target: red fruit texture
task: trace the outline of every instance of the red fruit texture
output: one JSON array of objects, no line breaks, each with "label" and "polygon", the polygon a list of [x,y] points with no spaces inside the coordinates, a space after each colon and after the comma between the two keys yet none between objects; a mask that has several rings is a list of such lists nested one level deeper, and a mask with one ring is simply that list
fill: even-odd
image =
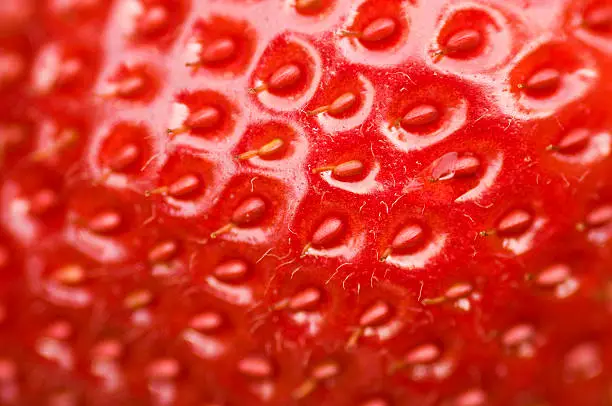
[{"label": "red fruit texture", "polygon": [[612,2],[603,0],[1,0],[0,13],[0,404],[15,406],[259,406],[612,406]]}]

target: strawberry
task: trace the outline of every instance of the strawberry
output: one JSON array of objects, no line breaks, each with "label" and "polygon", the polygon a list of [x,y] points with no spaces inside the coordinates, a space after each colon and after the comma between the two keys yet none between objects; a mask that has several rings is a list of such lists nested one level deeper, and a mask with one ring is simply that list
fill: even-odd
[{"label": "strawberry", "polygon": [[612,1],[601,0],[3,0],[0,11],[0,405],[104,405],[565,406],[612,405],[612,158],[612,107],[607,104],[612,87]]}]

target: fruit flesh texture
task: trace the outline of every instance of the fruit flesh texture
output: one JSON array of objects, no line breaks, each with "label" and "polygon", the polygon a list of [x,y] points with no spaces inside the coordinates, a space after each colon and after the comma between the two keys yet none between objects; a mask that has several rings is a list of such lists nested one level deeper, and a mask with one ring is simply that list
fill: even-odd
[{"label": "fruit flesh texture", "polygon": [[[103,0],[63,2],[8,1],[0,8],[3,56],[0,109],[2,139],[1,244],[0,401],[11,404],[129,404],[530,405],[605,405],[610,403],[612,344],[610,340],[611,181],[609,96],[612,40],[607,24],[582,22],[608,2],[522,1],[445,2],[441,1],[173,1],[113,2]],[[445,52],[445,40],[468,28],[484,36],[464,53]],[[235,159],[278,138],[288,144],[276,155]],[[343,180],[327,169],[356,159],[364,165],[363,172]],[[436,118],[402,124],[403,116],[421,106],[433,106]],[[349,91],[360,100],[338,114],[327,114],[328,107]],[[383,35],[359,36],[378,18],[393,18],[393,31],[386,21]],[[328,218],[340,219],[327,225],[323,244],[310,244],[320,225]],[[227,37],[235,43],[205,54],[201,47]],[[415,223],[422,232],[405,243],[393,241]],[[257,198],[257,212],[234,211],[250,198]],[[586,129],[588,141],[566,142],[567,136]],[[204,126],[195,119],[204,107],[214,107]],[[197,179],[179,193],[181,177],[195,174]],[[130,140],[141,152],[116,155]],[[274,73],[295,64],[281,82]]]}]

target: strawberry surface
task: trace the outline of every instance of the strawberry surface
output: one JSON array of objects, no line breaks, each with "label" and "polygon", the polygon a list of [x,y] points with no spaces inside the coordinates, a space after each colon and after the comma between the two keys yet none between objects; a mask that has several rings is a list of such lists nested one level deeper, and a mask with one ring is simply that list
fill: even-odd
[{"label": "strawberry surface", "polygon": [[611,176],[612,2],[600,0],[2,0],[0,8],[0,405],[135,405],[542,406],[612,406],[612,180]]}]

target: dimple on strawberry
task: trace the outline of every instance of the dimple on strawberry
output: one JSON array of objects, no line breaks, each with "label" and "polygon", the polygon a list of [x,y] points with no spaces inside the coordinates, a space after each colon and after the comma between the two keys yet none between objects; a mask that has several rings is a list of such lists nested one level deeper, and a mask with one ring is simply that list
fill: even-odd
[{"label": "dimple on strawberry", "polygon": [[109,405],[551,406],[603,406],[612,404],[612,167],[611,148],[612,2],[601,0],[3,0],[0,9],[0,405],[98,406]]}]

